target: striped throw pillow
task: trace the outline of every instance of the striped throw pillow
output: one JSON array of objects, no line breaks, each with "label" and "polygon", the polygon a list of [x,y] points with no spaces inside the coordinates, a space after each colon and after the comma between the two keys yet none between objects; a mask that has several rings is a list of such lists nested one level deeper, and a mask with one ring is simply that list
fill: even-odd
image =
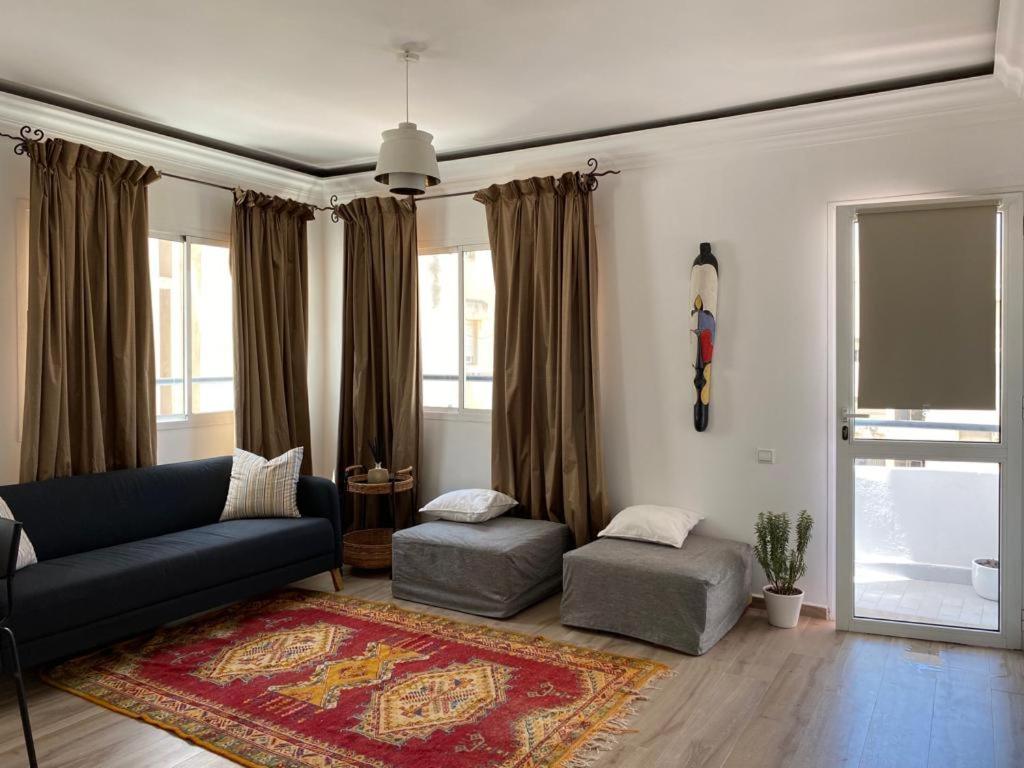
[{"label": "striped throw pillow", "polygon": [[[37,563],[37,556],[33,546],[24,528],[22,528],[16,564],[16,570]],[[11,520],[15,520],[14,516],[6,502],[0,497],[0,518]]]},{"label": "striped throw pillow", "polygon": [[220,521],[254,518],[265,518],[300,517],[296,499],[297,487],[303,456],[303,447],[298,447],[270,460],[240,449],[235,448],[226,505],[220,517]]}]

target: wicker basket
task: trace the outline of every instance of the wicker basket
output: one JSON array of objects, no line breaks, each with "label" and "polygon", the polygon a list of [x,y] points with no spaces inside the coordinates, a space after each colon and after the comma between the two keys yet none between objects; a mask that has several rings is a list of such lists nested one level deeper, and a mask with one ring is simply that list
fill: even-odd
[{"label": "wicker basket", "polygon": [[370,569],[381,569],[390,568],[392,563],[392,547],[391,540],[394,529],[388,528],[375,528],[352,531],[343,535],[343,562],[355,568]]}]

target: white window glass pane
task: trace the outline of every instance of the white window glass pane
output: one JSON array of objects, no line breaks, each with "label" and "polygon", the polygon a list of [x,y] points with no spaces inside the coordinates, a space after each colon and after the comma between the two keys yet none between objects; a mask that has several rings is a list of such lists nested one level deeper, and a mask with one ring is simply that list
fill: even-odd
[{"label": "white window glass pane", "polygon": [[429,408],[458,408],[458,401],[460,368],[459,363],[459,252],[438,253],[419,256],[419,299],[422,346],[423,406]]},{"label": "white window glass pane", "polygon": [[156,408],[158,417],[183,417],[185,413],[184,362],[184,246],[183,242],[149,238],[150,277],[154,331],[154,345],[156,368]]},{"label": "white window glass pane", "polygon": [[234,407],[232,297],[231,280],[228,247],[191,243],[189,247],[190,258],[191,306],[191,412],[196,413],[231,412]]},{"label": "white window glass pane", "polygon": [[855,508],[855,615],[859,617],[988,630],[999,629],[999,464],[992,462],[873,459],[858,458],[854,468]]},{"label": "white window glass pane", "polygon": [[465,408],[490,410],[492,406],[495,294],[491,254],[490,250],[465,251],[463,266],[464,298],[464,334],[465,380],[464,390]]},{"label": "white window glass pane", "polygon": [[[853,422],[853,438],[864,440],[899,440],[949,442],[983,442],[998,443],[1000,439],[999,387],[1001,364],[1001,266],[1003,213],[997,215],[996,254],[996,278],[993,287],[996,297],[994,318],[996,348],[995,353],[997,390],[995,394],[996,410],[902,409],[898,408],[878,409],[865,408],[855,403],[855,411],[868,415]],[[855,401],[858,388],[860,366],[859,349],[860,303],[859,257],[854,263],[854,385]],[[855,253],[859,252],[859,228],[854,226]],[[908,290],[920,289],[920,286],[909,286]],[[969,364],[964,375],[969,375]]]}]

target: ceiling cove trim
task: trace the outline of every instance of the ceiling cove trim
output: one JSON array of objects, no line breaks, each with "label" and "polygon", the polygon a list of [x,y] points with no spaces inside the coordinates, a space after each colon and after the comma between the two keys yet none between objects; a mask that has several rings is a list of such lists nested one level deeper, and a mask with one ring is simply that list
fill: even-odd
[{"label": "ceiling cove trim", "polygon": [[319,202],[323,200],[322,180],[307,174],[145,130],[106,120],[18,95],[0,92],[0,123],[16,133],[20,126],[26,124],[44,131],[46,136],[85,143],[98,149],[124,155],[153,166],[158,170],[190,176],[213,183],[230,186],[239,185],[308,202]]},{"label": "ceiling cove trim", "polygon": [[[950,83],[992,75],[994,71],[994,62],[981,65],[938,72],[925,75],[890,80],[863,85],[822,91],[656,120],[621,125],[569,134],[564,134],[457,151],[438,153],[438,162],[468,159],[563,144],[569,144],[608,137],[644,132],[655,129],[709,122],[844,100],[930,85]],[[364,173],[374,169],[375,163],[367,161],[323,170],[321,175],[331,177]]]},{"label": "ceiling cove trim", "polygon": [[[440,163],[445,193],[470,191],[496,182],[529,176],[555,174],[570,168],[585,169],[587,157],[596,155],[604,166],[626,170],[716,154],[778,150],[862,140],[932,129],[939,118],[944,128],[1010,119],[1024,120],[1024,102],[1014,97],[993,75],[842,100],[648,130]],[[344,200],[360,195],[381,193],[370,172],[326,179],[325,191]]]},{"label": "ceiling cove trim", "polygon": [[110,122],[209,148],[310,175],[322,175],[320,167],[273,153],[250,148],[204,135],[191,132],[117,110],[104,107],[60,94],[10,81],[0,79],[0,91]]},{"label": "ceiling cove trim", "polygon": [[[980,65],[811,93],[657,120],[612,126],[594,130],[551,136],[455,151],[438,153],[438,162],[459,160],[640,132],[656,129],[718,120],[872,95],[928,85],[947,83],[994,74],[995,62]],[[375,163],[370,161],[331,167],[317,166],[273,153],[253,149],[175,128],[167,125],[48,91],[0,79],[0,92],[28,99],[109,122],[249,159],[320,178],[360,174],[374,169]]]},{"label": "ceiling cove trim", "polygon": [[[1024,100],[1017,98],[996,76],[979,77],[800,106],[638,131],[442,162],[445,192],[467,191],[498,181],[585,167],[587,157],[597,155],[604,166],[624,169],[642,167],[711,153],[765,150],[850,141],[928,129],[940,115],[944,126],[1024,118]],[[44,130],[47,135],[82,142],[151,164],[158,169],[230,186],[237,184],[322,205],[333,193],[343,200],[362,194],[382,194],[382,189],[367,172],[325,179],[90,116],[23,97],[0,92],[0,122],[11,132],[26,123]]]},{"label": "ceiling cove trim", "polygon": [[1019,97],[1024,98],[1024,0],[1000,0],[995,49],[995,75],[1007,88]]}]

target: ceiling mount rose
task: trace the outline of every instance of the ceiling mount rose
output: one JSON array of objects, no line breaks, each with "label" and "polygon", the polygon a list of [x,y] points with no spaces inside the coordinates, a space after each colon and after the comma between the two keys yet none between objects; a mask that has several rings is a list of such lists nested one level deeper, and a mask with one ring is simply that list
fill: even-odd
[{"label": "ceiling mount rose", "polygon": [[418,129],[409,119],[409,65],[418,62],[420,57],[410,43],[398,52],[398,58],[405,66],[406,119],[395,129],[384,131],[382,135],[383,141],[380,148],[374,178],[378,182],[387,186],[390,192],[400,195],[422,195],[427,187],[438,184],[440,180],[435,150],[432,145],[432,134]]}]

